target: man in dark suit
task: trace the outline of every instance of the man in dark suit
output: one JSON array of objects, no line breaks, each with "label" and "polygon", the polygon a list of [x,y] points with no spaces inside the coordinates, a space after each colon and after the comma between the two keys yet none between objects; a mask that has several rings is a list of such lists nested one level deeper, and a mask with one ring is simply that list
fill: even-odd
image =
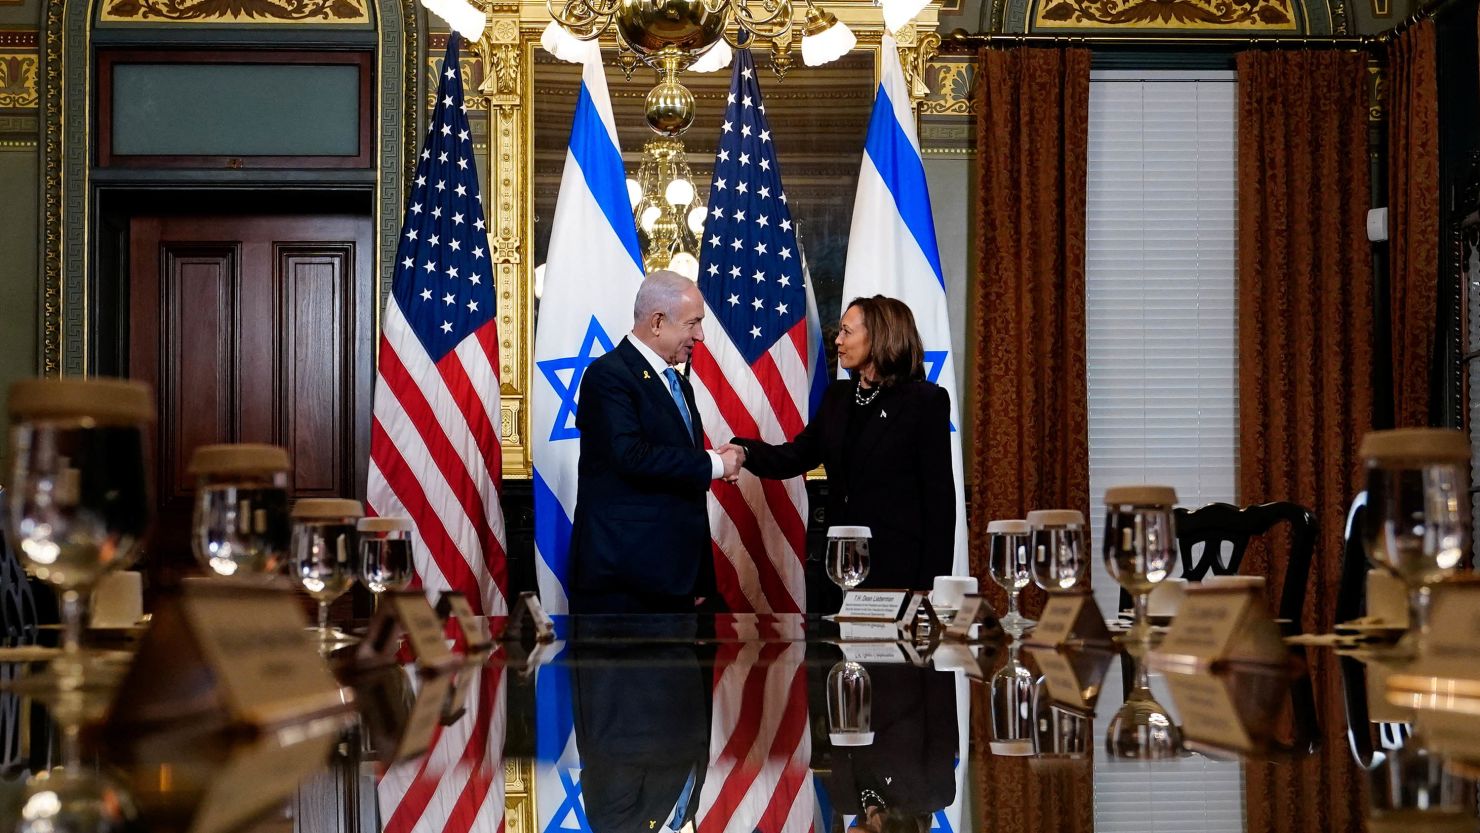
[{"label": "man in dark suit", "polygon": [[614,349],[593,362],[582,375],[576,424],[580,432],[579,481],[572,534],[572,613],[688,612],[717,605],[706,503],[711,480],[736,476],[740,451],[725,445],[715,452],[704,449],[704,436],[691,385],[672,366],[688,361],[695,343],[703,340],[704,301],[694,282],[674,272],[659,270],[646,277],[635,298],[633,329]]},{"label": "man in dark suit", "polygon": [[[692,641],[697,634],[695,616],[648,617],[663,622],[657,629],[587,627],[590,622],[579,622],[569,661],[574,727],[582,767],[581,790],[586,815],[593,833],[659,833],[691,829],[696,822],[709,759],[712,661],[701,657],[703,650]],[[674,641],[644,643],[643,636]],[[602,640],[597,646],[584,645],[582,639]]]}]

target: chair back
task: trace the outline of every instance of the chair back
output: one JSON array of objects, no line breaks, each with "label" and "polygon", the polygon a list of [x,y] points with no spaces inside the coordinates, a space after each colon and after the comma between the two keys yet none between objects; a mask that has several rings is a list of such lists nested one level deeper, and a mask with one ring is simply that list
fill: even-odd
[{"label": "chair back", "polygon": [[[1301,617],[1318,530],[1315,516],[1307,508],[1291,502],[1272,502],[1240,508],[1226,503],[1214,503],[1192,510],[1176,509],[1175,525],[1183,565],[1183,577],[1191,581],[1200,581],[1209,575],[1236,575],[1251,540],[1268,532],[1280,523],[1290,523],[1291,547],[1286,565],[1282,593],[1277,615],[1298,624]],[[1194,559],[1194,546],[1200,543],[1204,545],[1201,553]],[[1224,542],[1231,544],[1230,552],[1224,556]]]},{"label": "chair back", "polygon": [[1367,555],[1361,539],[1362,524],[1367,510],[1367,492],[1363,491],[1357,494],[1351,504],[1347,517],[1344,535],[1341,574],[1337,594],[1335,622],[1340,623],[1360,618],[1366,614],[1366,577],[1369,567]]}]

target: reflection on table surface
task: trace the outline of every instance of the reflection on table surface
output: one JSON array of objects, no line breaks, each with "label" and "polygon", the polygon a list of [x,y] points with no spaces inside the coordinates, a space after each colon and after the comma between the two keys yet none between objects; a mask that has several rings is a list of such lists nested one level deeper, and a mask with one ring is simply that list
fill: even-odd
[{"label": "reflection on table surface", "polygon": [[[357,710],[341,722],[222,738],[182,725],[123,735],[107,715],[112,696],[82,693],[70,699],[13,688],[0,695],[0,830],[565,831],[1073,831],[1106,830],[1295,831],[1428,830],[1479,831],[1474,778],[1480,767],[1480,712],[1465,695],[1416,694],[1414,670],[1377,652],[1292,647],[1299,668],[1168,674],[1123,651],[1063,651],[1000,642],[973,646],[841,641],[834,623],[806,617],[557,617],[555,642],[506,641],[447,675],[420,674],[410,663],[350,676]],[[9,664],[0,673],[7,684],[24,679],[24,668]]]}]

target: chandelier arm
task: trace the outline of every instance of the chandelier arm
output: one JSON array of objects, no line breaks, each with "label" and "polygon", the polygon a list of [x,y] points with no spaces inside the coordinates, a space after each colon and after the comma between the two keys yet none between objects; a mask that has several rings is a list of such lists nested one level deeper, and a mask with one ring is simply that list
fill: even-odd
[{"label": "chandelier arm", "polygon": [[567,0],[557,12],[556,0],[546,0],[547,10],[553,19],[579,40],[592,40],[601,36],[611,26],[614,14],[619,5],[619,0],[599,0],[593,3],[588,0]]},{"label": "chandelier arm", "polygon": [[753,14],[748,3],[743,0],[731,0],[730,4],[736,22],[740,27],[763,40],[771,40],[783,34],[792,28],[792,0],[783,0],[766,14],[759,16]]}]

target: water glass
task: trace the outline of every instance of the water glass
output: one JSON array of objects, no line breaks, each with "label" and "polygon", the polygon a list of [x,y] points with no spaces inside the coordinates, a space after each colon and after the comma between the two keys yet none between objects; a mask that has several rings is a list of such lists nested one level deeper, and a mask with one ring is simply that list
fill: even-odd
[{"label": "water glass", "polygon": [[279,446],[247,444],[223,444],[198,447],[193,454],[188,470],[197,477],[192,543],[197,560],[212,574],[220,576],[269,574],[277,572],[286,560],[290,534],[287,481],[290,466],[288,452]]},{"label": "water glass", "polygon": [[1366,461],[1368,504],[1361,532],[1370,562],[1398,577],[1409,589],[1410,632],[1420,637],[1427,632],[1430,587],[1459,568],[1469,552],[1469,448],[1463,431],[1425,428],[1372,432],[1364,437],[1360,452]]},{"label": "water glass", "polygon": [[1020,593],[1032,580],[1031,560],[1029,556],[1029,539],[1030,527],[1025,520],[994,520],[989,523],[986,530],[989,554],[988,565],[989,573],[994,582],[1004,589],[1008,598],[1008,610],[999,623],[1008,633],[1018,635],[1036,623],[1020,614],[1018,603]]},{"label": "water glass", "polygon": [[829,578],[845,591],[853,589],[866,579],[870,567],[869,544],[872,535],[868,526],[832,526],[827,532],[826,566]]},{"label": "water glass", "polygon": [[1184,749],[1181,729],[1172,719],[1169,711],[1155,699],[1149,684],[1149,673],[1143,657],[1131,653],[1133,683],[1131,689],[1120,708],[1112,718],[1106,730],[1106,751],[1111,758],[1141,760],[1162,760],[1180,757]]},{"label": "water glass", "polygon": [[407,517],[374,517],[360,519],[357,526],[360,549],[359,578],[374,596],[377,604],[382,593],[404,589],[414,576],[412,544],[413,523]]},{"label": "water glass", "polygon": [[153,420],[153,397],[147,386],[119,379],[27,379],[11,386],[8,399],[13,463],[9,526],[24,564],[32,574],[57,588],[61,598],[63,654],[52,666],[60,689],[78,688],[87,683],[81,641],[85,603],[100,577],[133,561],[151,520],[151,502],[144,451],[145,426]]},{"label": "water glass", "polygon": [[826,688],[830,740],[833,746],[861,746],[873,744],[874,736],[871,726],[872,700],[872,684],[869,674],[862,664],[851,661],[838,662],[828,673]]},{"label": "water glass", "polygon": [[1125,485],[1110,487],[1105,493],[1106,515],[1103,547],[1107,570],[1134,599],[1134,623],[1125,637],[1126,641],[1145,643],[1151,639],[1148,602],[1152,589],[1168,577],[1178,561],[1172,509],[1177,499],[1174,489],[1167,486]]},{"label": "water glass", "polygon": [[1009,644],[1009,655],[1002,668],[995,673],[990,681],[989,696],[991,711],[991,730],[990,749],[994,755],[1027,755],[1033,752],[1033,733],[1035,716],[1033,702],[1035,680],[1033,674],[1019,659],[1020,643],[1015,641]]},{"label": "water glass", "polygon": [[354,578],[355,568],[352,560],[358,552],[356,526],[364,511],[358,501],[345,499],[304,499],[298,501],[292,510],[291,563],[295,577],[319,606],[317,631],[322,648],[349,641],[346,635],[330,627],[328,620],[329,605],[350,588]]},{"label": "water glass", "polygon": [[1047,591],[1063,591],[1089,587],[1087,540],[1086,526],[1083,514],[1077,510],[1051,509],[1029,512],[1026,519],[1030,528],[1029,541],[1033,578],[1037,585]]}]

